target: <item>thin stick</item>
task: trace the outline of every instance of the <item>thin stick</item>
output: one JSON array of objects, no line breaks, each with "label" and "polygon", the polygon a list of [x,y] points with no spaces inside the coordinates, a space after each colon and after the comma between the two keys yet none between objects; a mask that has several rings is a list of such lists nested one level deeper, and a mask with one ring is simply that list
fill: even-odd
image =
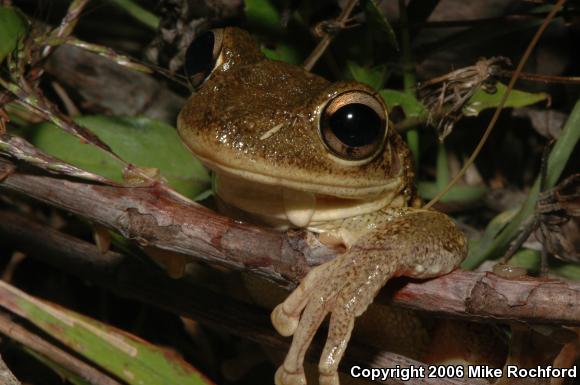
[{"label": "thin stick", "polygon": [[539,219],[536,215],[532,221],[526,227],[520,234],[517,239],[513,242],[507,251],[501,259],[499,263],[506,264],[511,258],[521,247],[530,236],[534,230],[538,227],[539,223]]},{"label": "thin stick", "polygon": [[[529,237],[537,228],[541,223],[540,215],[536,207],[532,221],[527,224],[515,241],[501,259],[500,263],[506,264],[511,258],[520,248]],[[545,183],[547,175],[547,166],[549,154],[552,148],[553,140],[545,146],[542,155],[540,171],[540,193],[545,190]],[[545,240],[542,240],[543,245]]]},{"label": "thin stick", "polygon": [[[319,59],[328,47],[334,38],[334,35],[326,34],[309,56],[305,61],[303,65],[303,68],[308,71],[311,71],[314,66]],[[350,0],[342,10],[339,16],[337,17],[336,22],[340,25],[346,21],[350,15],[358,1],[359,0]]]},{"label": "thin stick", "polygon": [[[520,73],[519,79],[545,83],[571,84],[580,84],[580,77],[576,76],[562,76],[541,74],[529,73]],[[513,75],[514,71],[504,70],[500,70],[495,76],[510,77]]]},{"label": "thin stick", "polygon": [[[74,29],[80,18],[80,16],[84,9],[86,7],[90,0],[74,0],[69,6],[67,13],[63,19],[62,19],[61,23],[57,29],[53,31],[53,36],[62,39],[64,39],[70,35]],[[45,58],[54,50],[54,46],[48,45],[42,50],[42,57]]]},{"label": "thin stick", "polygon": [[543,33],[551,21],[562,7],[566,0],[559,0],[554,6],[536,33],[526,49],[526,50],[519,62],[517,67],[498,106],[481,139],[477,146],[462,168],[458,173],[443,190],[438,193],[435,197],[424,206],[425,210],[431,207],[436,203],[452,188],[465,173],[467,169],[471,166],[486,142],[499,117],[503,107],[521,72],[528,59]]}]

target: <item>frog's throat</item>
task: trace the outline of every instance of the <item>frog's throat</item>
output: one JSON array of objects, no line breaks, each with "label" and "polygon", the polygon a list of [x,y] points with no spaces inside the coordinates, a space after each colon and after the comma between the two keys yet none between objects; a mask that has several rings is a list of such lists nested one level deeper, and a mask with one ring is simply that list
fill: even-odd
[{"label": "frog's throat", "polygon": [[393,188],[376,197],[363,199],[346,199],[327,195],[292,189],[282,186],[261,184],[235,176],[218,173],[215,185],[216,193],[220,199],[231,212],[242,214],[243,219],[265,223],[273,226],[282,228],[290,226],[297,227],[311,227],[333,221],[352,217],[373,212],[393,205],[402,206],[407,204],[400,193],[400,189],[395,187],[398,183],[393,180]]}]

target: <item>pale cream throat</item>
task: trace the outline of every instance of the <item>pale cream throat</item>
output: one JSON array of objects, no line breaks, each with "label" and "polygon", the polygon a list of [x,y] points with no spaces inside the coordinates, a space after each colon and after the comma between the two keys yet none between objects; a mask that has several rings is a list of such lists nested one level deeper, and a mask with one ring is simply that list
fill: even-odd
[{"label": "pale cream throat", "polygon": [[[267,219],[275,219],[282,222],[286,221],[297,227],[307,227],[326,222],[352,217],[377,211],[392,204],[395,197],[399,194],[400,178],[394,178],[392,182],[385,186],[385,193],[373,198],[365,199],[347,199],[318,194],[311,192],[292,189],[285,187],[262,184],[234,176],[218,174],[216,178],[216,193],[225,203],[251,214]],[[404,201],[399,203],[404,206]]]}]

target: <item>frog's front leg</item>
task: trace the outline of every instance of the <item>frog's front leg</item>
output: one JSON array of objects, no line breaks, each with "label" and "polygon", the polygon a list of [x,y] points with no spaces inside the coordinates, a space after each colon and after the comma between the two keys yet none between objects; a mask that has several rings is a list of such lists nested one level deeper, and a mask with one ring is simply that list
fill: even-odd
[{"label": "frog's front leg", "polygon": [[319,363],[320,385],[339,385],[337,369],[351,334],[355,319],[365,311],[378,292],[391,277],[406,276],[417,278],[428,278],[445,274],[456,268],[467,253],[467,243],[464,236],[447,216],[438,212],[419,209],[404,209],[396,217],[375,230],[362,235],[344,254],[314,269],[307,275],[299,287],[271,313],[275,328],[284,335],[294,335],[291,347],[283,363],[276,373],[276,385],[302,385],[306,383],[303,368],[304,356],[316,331],[327,314],[331,313],[328,337]]}]

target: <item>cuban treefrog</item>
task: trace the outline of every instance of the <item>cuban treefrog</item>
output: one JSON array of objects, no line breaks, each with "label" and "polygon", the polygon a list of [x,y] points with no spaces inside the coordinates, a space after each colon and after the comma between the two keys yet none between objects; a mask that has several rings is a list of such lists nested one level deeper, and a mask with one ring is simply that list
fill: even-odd
[{"label": "cuban treefrog", "polygon": [[413,184],[414,175],[409,149],[390,124],[384,102],[374,90],[364,84],[353,82],[332,83],[299,67],[265,58],[247,32],[236,28],[207,31],[195,39],[186,53],[186,74],[197,90],[188,100],[179,115],[178,130],[184,142],[216,175],[216,195],[224,211],[246,220],[286,229],[290,227],[306,228],[319,234],[322,241],[343,245],[346,251],[331,261],[312,269],[290,296],[273,310],[272,322],[280,334],[293,337],[292,345],[274,380],[279,385],[306,384],[303,368],[304,355],[323,319],[330,313],[329,333],[319,364],[320,384],[339,384],[337,369],[350,337],[356,317],[365,311],[383,285],[392,277],[428,278],[448,273],[466,256],[467,244],[464,236],[446,215],[417,207]]}]

